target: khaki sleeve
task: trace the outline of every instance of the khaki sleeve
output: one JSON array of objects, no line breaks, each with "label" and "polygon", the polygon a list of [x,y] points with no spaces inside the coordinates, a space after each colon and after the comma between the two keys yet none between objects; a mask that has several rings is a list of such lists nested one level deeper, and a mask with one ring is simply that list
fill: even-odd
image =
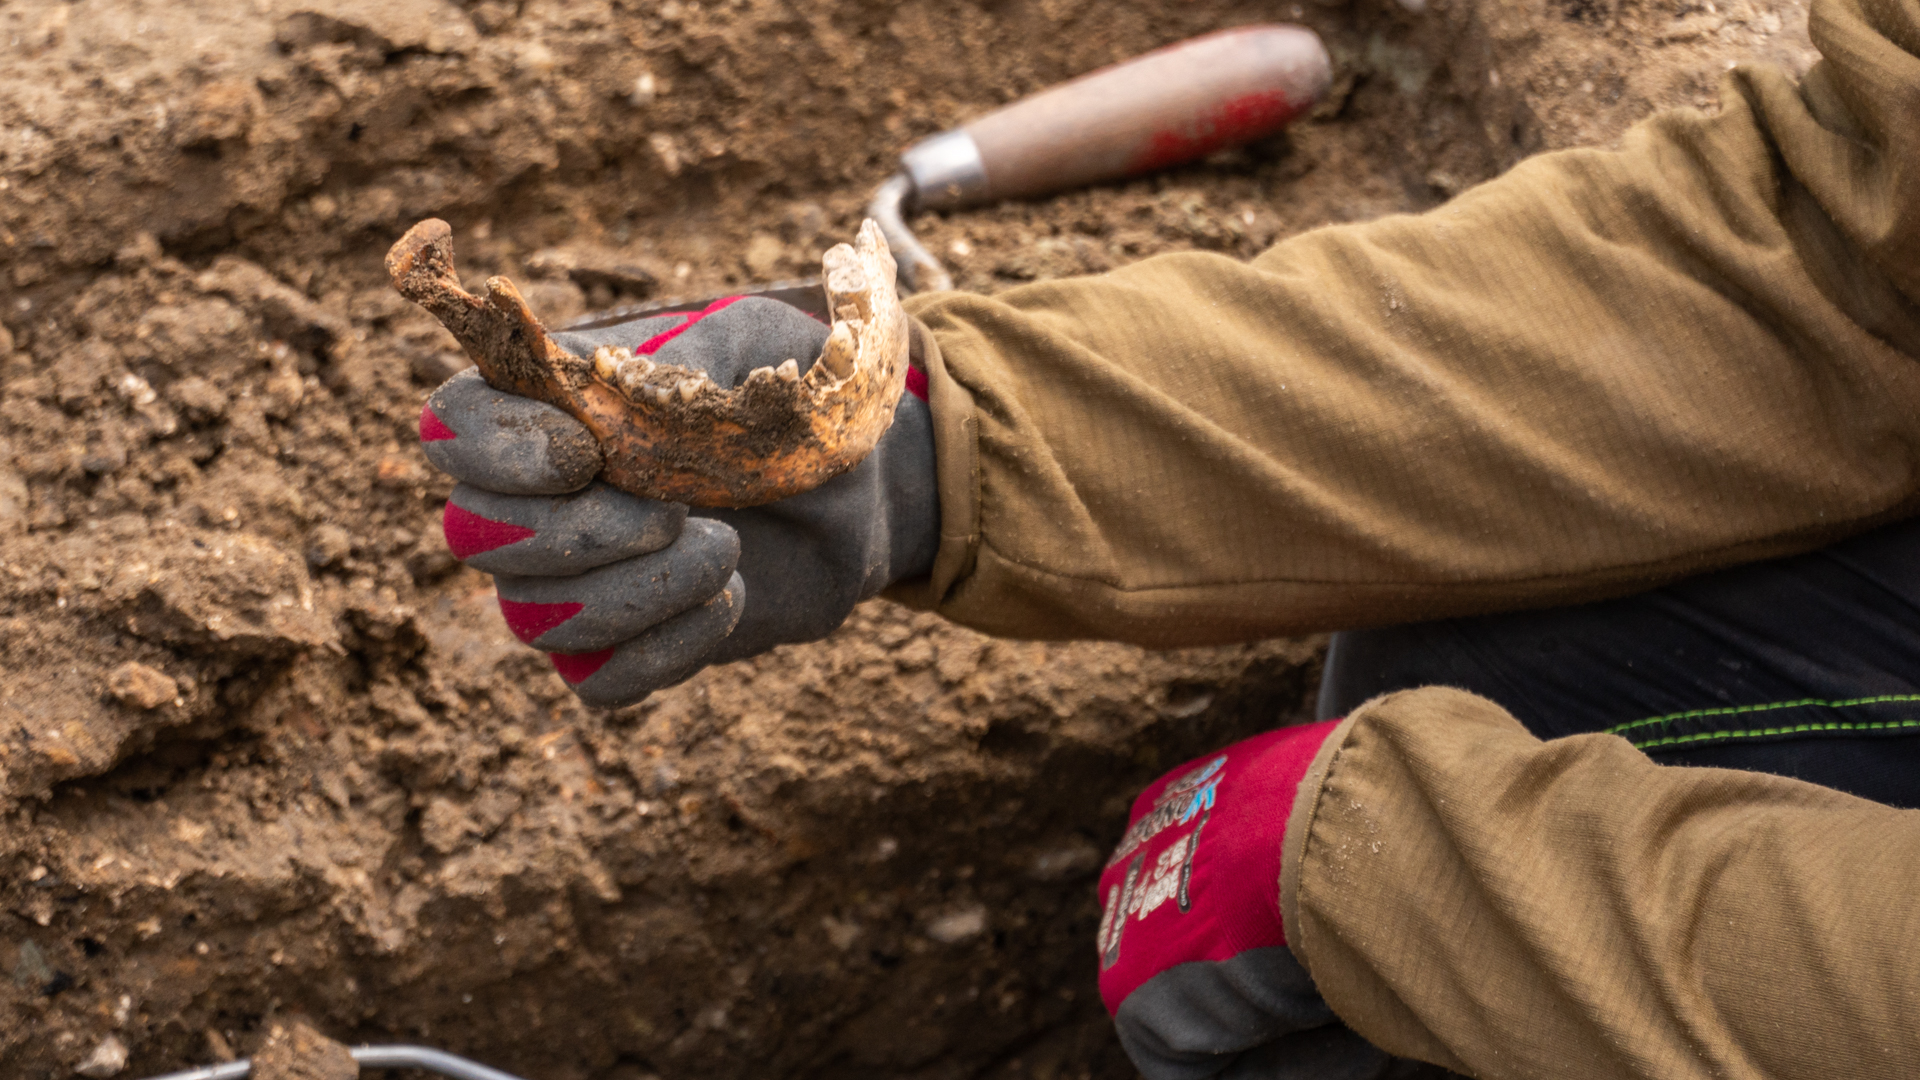
[{"label": "khaki sleeve", "polygon": [[1284,849],[1281,904],[1290,943],[1332,1009],[1355,1030],[1380,1047],[1489,1080],[1507,1078],[1911,1077],[1920,1058],[1920,966],[1912,962],[1920,918],[1912,882],[1920,859],[1920,816],[1798,781],[1744,771],[1658,766],[1617,736],[1591,734],[1542,743],[1494,703],[1461,691],[1432,688],[1385,696],[1364,706],[1328,741],[1297,798]]},{"label": "khaki sleeve", "polygon": [[1635,128],[1619,151],[1570,151],[1538,157],[1426,214],[1323,229],[1288,239],[1248,264],[1201,252],[1158,257],[1105,275],[1033,284],[988,297],[945,292],[909,304],[925,328],[939,456],[942,545],[931,581],[897,594],[989,632],[1032,637],[1108,637],[1170,647],[1618,595],[1725,564],[1799,552],[1920,508],[1920,0],[1816,0],[1811,28],[1826,58],[1800,85],[1778,71],[1741,69],[1726,79],[1721,113],[1668,112]]}]

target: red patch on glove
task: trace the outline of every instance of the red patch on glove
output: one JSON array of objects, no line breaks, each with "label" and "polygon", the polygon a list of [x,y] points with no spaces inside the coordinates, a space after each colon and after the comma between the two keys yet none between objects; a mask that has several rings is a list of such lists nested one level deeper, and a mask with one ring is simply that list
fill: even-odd
[{"label": "red patch on glove", "polygon": [[610,648],[591,653],[577,654],[550,653],[549,657],[561,677],[570,685],[577,685],[593,675],[613,656],[614,648]]},{"label": "red patch on glove", "polygon": [[1169,967],[1189,962],[1226,960],[1249,949],[1286,944],[1278,902],[1281,849],[1295,793],[1316,754],[1338,720],[1284,728],[1249,739],[1180,766],[1147,788],[1135,801],[1128,828],[1098,883],[1104,910],[1098,933],[1101,995],[1110,1013],[1136,988]]},{"label": "red patch on glove", "polygon": [[450,550],[457,559],[465,560],[474,555],[535,536],[536,530],[486,518],[448,502],[443,515],[443,533]]},{"label": "red patch on glove", "polygon": [[585,604],[574,602],[548,603],[512,601],[501,595],[498,602],[510,630],[525,643],[531,644],[545,633],[566,622],[583,610]]},{"label": "red patch on glove", "polygon": [[929,401],[929,382],[928,377],[924,371],[918,367],[908,366],[905,382],[905,389],[921,401],[925,402]]},{"label": "red patch on glove", "polygon": [[423,404],[419,422],[419,435],[422,442],[442,441],[457,438],[457,433],[444,423],[432,410],[430,404]]}]

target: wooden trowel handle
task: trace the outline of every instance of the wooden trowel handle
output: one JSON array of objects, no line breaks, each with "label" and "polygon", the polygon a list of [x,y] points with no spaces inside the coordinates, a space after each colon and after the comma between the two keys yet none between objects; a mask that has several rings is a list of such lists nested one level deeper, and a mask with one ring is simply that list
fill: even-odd
[{"label": "wooden trowel handle", "polygon": [[1296,25],[1258,25],[1227,30],[1182,42],[1094,72],[1032,96],[915,146],[903,156],[903,166],[915,185],[915,204],[921,209],[939,209],[1041,195],[1172,166],[1272,134],[1311,108],[1326,92],[1331,79],[1331,61],[1317,34]]}]

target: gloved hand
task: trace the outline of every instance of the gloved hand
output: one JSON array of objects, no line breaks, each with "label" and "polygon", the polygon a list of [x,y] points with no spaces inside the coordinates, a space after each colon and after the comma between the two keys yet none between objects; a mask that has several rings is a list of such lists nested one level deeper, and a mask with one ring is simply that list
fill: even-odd
[{"label": "gloved hand", "polygon": [[[586,428],[558,408],[493,390],[471,369],[435,389],[422,412],[420,430],[428,460],[458,480],[443,517],[447,543],[456,557],[493,576],[507,625],[525,642],[552,653],[556,668],[585,703],[609,707],[629,704],[710,664],[756,655],[777,644],[819,639],[837,628],[858,601],[930,570],[938,537],[932,428],[922,380],[912,378],[889,429],[872,453],[852,470],[804,494],[745,510],[695,509],[635,497],[595,481],[599,452]],[[720,386],[733,387],[753,369],[796,359],[803,374],[819,354],[829,328],[789,305],[765,298],[729,298],[700,312],[642,319],[596,330],[552,335],[561,346],[587,358],[602,344],[626,347],[659,361],[704,371]]]},{"label": "gloved hand", "polygon": [[1147,1080],[1194,1080],[1201,1077],[1354,1079],[1385,1075],[1395,1061],[1338,1023],[1287,946],[1278,899],[1282,845],[1297,788],[1337,720],[1270,731],[1177,767],[1145,790],[1133,805],[1129,826],[1099,880],[1103,911],[1098,933],[1099,987],[1127,1054]]}]

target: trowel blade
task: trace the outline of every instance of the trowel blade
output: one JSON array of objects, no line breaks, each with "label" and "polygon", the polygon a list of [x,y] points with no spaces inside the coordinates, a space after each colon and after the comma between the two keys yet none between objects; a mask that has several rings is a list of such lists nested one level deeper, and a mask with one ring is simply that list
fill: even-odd
[{"label": "trowel blade", "polygon": [[786,303],[826,323],[831,323],[825,291],[819,279],[776,282],[746,290],[725,292],[694,298],[654,301],[586,315],[555,328],[557,332],[593,330],[641,319],[677,314],[699,312],[717,301],[733,297],[762,297]]}]

